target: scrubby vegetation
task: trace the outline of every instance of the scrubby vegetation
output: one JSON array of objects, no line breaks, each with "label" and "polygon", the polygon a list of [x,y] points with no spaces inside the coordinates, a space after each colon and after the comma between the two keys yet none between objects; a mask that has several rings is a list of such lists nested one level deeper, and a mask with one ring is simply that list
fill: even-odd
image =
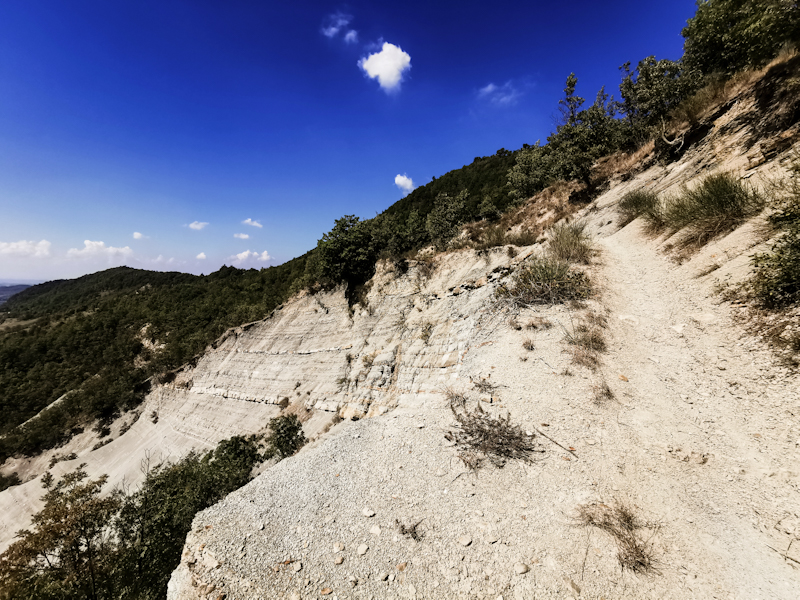
[{"label": "scrubby vegetation", "polygon": [[[102,490],[107,477],[89,480],[82,466],[55,482],[48,472],[43,479],[44,508],[33,518],[33,529],[20,531],[17,540],[0,557],[0,599],[27,598],[31,600],[58,598],[102,600],[165,598],[168,579],[179,562],[181,549],[195,514],[218,501],[247,482],[254,466],[265,458],[259,452],[259,439],[237,436],[221,442],[212,452],[190,454],[177,462],[146,466],[145,482],[134,492]],[[293,419],[284,419],[282,423],[273,423],[271,438],[280,449],[281,456],[288,456],[296,450],[302,435],[293,429]]]},{"label": "scrubby vegetation", "polygon": [[621,217],[620,225],[625,226],[640,216],[644,216],[648,222],[657,221],[659,228],[663,223],[660,217],[661,211],[658,195],[651,191],[642,189],[626,193],[617,205],[617,209]]}]

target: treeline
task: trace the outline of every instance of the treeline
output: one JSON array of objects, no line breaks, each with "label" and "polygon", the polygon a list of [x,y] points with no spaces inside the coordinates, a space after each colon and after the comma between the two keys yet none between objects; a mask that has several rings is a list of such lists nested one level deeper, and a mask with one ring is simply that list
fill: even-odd
[{"label": "treeline", "polygon": [[[2,308],[7,327],[0,332],[0,435],[0,462],[12,455],[32,455],[59,445],[92,423],[102,435],[108,431],[107,424],[122,411],[136,407],[148,391],[151,378],[187,363],[228,328],[264,317],[290,296],[292,283],[305,273],[306,255],[274,268],[247,271],[225,266],[209,276],[152,272],[120,267],[69,281],[59,281],[32,287],[11,298]],[[19,326],[9,326],[11,318],[23,321]]]}]

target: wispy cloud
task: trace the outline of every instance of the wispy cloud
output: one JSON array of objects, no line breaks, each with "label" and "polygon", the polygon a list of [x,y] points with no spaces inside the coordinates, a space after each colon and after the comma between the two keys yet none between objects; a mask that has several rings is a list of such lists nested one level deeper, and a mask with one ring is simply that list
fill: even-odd
[{"label": "wispy cloud", "polygon": [[121,247],[106,246],[103,241],[95,241],[85,240],[83,249],[72,248],[67,251],[67,256],[71,258],[90,258],[94,257],[123,258],[129,257],[134,253],[129,246]]},{"label": "wispy cloud", "polygon": [[344,36],[344,41],[347,43],[357,43],[358,41],[358,32],[355,30],[349,30]]},{"label": "wispy cloud", "polygon": [[248,234],[242,233],[235,233],[233,237],[236,238],[240,239],[245,240],[249,239],[250,236]]},{"label": "wispy cloud", "polygon": [[404,73],[411,68],[411,57],[398,46],[384,41],[381,51],[371,54],[365,58],[360,59],[358,65],[369,78],[378,80],[379,85],[387,92],[398,90],[403,78]]},{"label": "wispy cloud", "polygon": [[405,174],[398,174],[395,178],[395,185],[406,194],[410,193],[414,188],[413,180]]},{"label": "wispy cloud", "polygon": [[208,222],[204,222],[194,221],[188,225],[188,227],[194,230],[201,230],[210,224]]},{"label": "wispy cloud", "polygon": [[143,239],[144,237],[144,235],[142,233],[138,232],[133,232],[133,238],[137,240]]},{"label": "wispy cloud", "polygon": [[50,256],[51,243],[45,239],[38,242],[32,241],[22,240],[17,242],[0,242],[0,255],[4,255],[24,257],[34,257],[41,258]]},{"label": "wispy cloud", "polygon": [[488,102],[496,106],[510,106],[515,105],[522,94],[510,81],[500,86],[493,83],[489,83],[478,91],[478,98]]},{"label": "wispy cloud", "polygon": [[241,266],[247,263],[260,262],[265,262],[270,261],[271,257],[266,250],[261,253],[254,251],[247,250],[237,254],[228,258],[237,266]]},{"label": "wispy cloud", "polygon": [[[323,35],[331,39],[335,37],[342,31],[346,29],[352,20],[352,16],[341,12],[337,12],[327,16],[320,31]],[[347,39],[350,33],[357,33],[351,30],[345,36],[345,41],[352,41]]]},{"label": "wispy cloud", "polygon": [[264,226],[258,221],[254,220],[250,218],[246,218],[242,223],[248,225],[259,228],[261,228]]}]

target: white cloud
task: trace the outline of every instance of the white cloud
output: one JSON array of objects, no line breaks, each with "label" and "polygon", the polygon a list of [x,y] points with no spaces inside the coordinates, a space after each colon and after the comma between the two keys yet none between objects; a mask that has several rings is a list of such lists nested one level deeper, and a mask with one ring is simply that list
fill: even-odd
[{"label": "white cloud", "polygon": [[260,222],[250,219],[252,218],[248,218],[241,222],[247,225],[253,226],[258,228],[262,228],[263,226]]},{"label": "white cloud", "polygon": [[377,79],[381,87],[388,92],[398,89],[403,77],[403,73],[410,68],[411,57],[398,46],[385,42],[380,52],[374,53],[360,60],[358,65],[370,78]]},{"label": "white cloud", "polygon": [[106,246],[104,242],[100,241],[96,241],[84,240],[84,248],[81,249],[73,248],[67,251],[67,256],[73,258],[109,257],[108,259],[128,257],[134,253],[129,246],[121,247]]},{"label": "white cloud", "polygon": [[522,94],[510,81],[500,86],[490,83],[478,91],[478,97],[491,103],[496,106],[510,106],[516,104],[518,99]]},{"label": "white cloud", "polygon": [[25,257],[46,257],[50,256],[50,251],[51,243],[45,239],[38,242],[32,241],[22,240],[17,242],[0,242],[0,255],[7,255]]},{"label": "white cloud", "polygon": [[250,236],[248,234],[242,233],[235,233],[234,236],[236,238],[244,240],[249,239]]},{"label": "white cloud", "polygon": [[344,39],[344,41],[348,43],[356,43],[358,40],[358,34],[356,30],[350,30],[345,34]]},{"label": "white cloud", "polygon": [[333,38],[337,36],[339,32],[346,28],[352,20],[352,16],[341,12],[337,12],[330,15],[325,19],[325,23],[321,30],[322,34],[329,38]]},{"label": "white cloud", "polygon": [[137,240],[139,240],[143,238],[144,237],[142,233],[138,232],[134,232],[133,234],[133,238]]},{"label": "white cloud", "polygon": [[188,225],[188,227],[194,230],[201,230],[210,224],[208,222],[204,222],[194,221]]},{"label": "white cloud", "polygon": [[207,258],[205,253],[203,251],[196,256],[196,259],[203,260],[204,260]]},{"label": "white cloud", "polygon": [[414,188],[413,180],[406,175],[402,175],[398,174],[395,178],[395,185],[406,194],[410,193]]},{"label": "white cloud", "polygon": [[235,266],[240,266],[249,262],[265,262],[271,259],[271,257],[266,250],[259,254],[259,252],[247,250],[230,257],[229,258]]}]

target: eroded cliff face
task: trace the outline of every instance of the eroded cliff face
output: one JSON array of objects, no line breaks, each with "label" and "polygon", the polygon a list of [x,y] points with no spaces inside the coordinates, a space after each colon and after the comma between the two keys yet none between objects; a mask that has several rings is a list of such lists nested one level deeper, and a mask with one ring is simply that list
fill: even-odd
[{"label": "eroded cliff face", "polygon": [[[439,391],[457,376],[464,355],[481,335],[475,324],[478,312],[490,292],[487,283],[500,277],[504,267],[525,257],[525,253],[510,257],[505,248],[481,253],[465,252],[429,263],[413,263],[404,274],[382,264],[368,296],[369,306],[349,307],[342,289],[294,298],[266,319],[229,330],[194,365],[182,369],[169,384],[155,386],[141,409],[141,416],[130,429],[107,445],[93,451],[94,436],[82,435],[58,453],[76,452],[78,459],[58,463],[51,471],[57,477],[85,462],[89,477],[109,474],[109,488],[119,485],[135,486],[144,479],[143,465],[181,458],[192,449],[207,450],[229,436],[264,432],[269,421],[285,407],[301,416],[307,438],[317,438],[339,416],[347,419],[378,415],[401,404],[415,405],[424,401],[425,394]],[[30,517],[41,508],[40,476],[0,494],[0,509],[5,516],[0,527],[0,551],[8,546],[17,530],[29,525]],[[34,461],[19,460],[29,469],[42,474],[49,458],[47,454]]]}]

